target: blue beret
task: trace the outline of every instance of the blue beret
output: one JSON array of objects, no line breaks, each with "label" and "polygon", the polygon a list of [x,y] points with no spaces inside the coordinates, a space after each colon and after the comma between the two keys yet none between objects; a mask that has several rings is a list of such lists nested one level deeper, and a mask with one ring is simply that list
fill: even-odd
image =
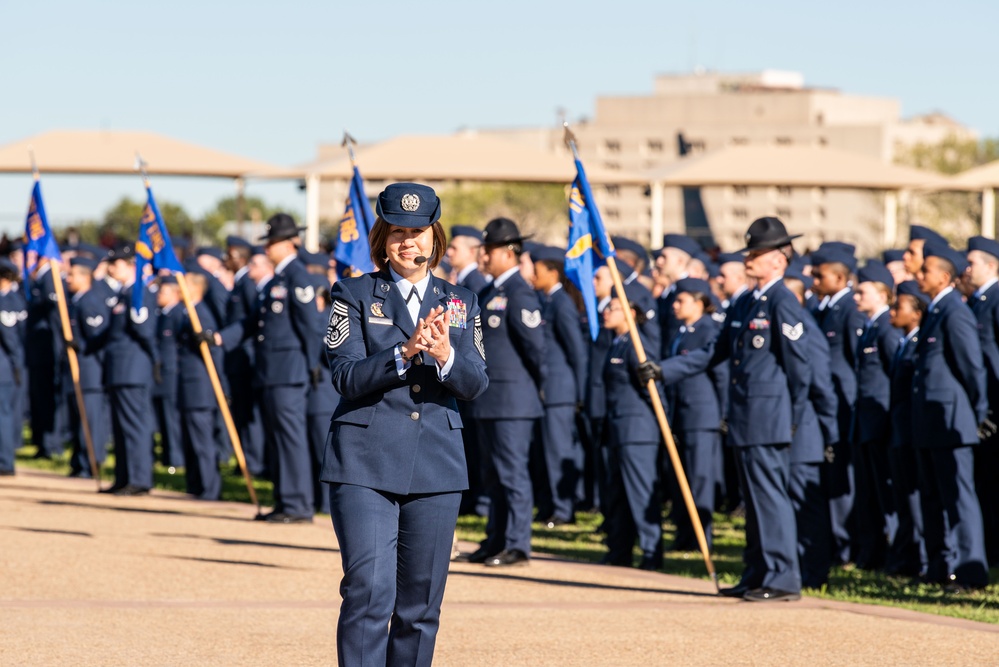
[{"label": "blue beret", "polygon": [[241,237],[233,235],[227,235],[225,242],[227,247],[235,247],[252,248],[251,243],[245,239]]},{"label": "blue beret", "polygon": [[882,260],[886,265],[889,263],[904,260],[904,256],[905,250],[899,249],[887,249],[882,254]]},{"label": "blue beret", "polygon": [[647,249],[639,243],[629,238],[620,236],[612,236],[611,240],[616,249],[628,250],[644,260],[647,266],[651,263],[651,258]]},{"label": "blue beret", "polygon": [[70,267],[82,266],[90,271],[94,271],[97,267],[99,263],[98,259],[88,257],[78,256],[70,259]]},{"label": "blue beret", "polygon": [[924,303],[928,305],[930,301],[929,296],[920,291],[918,284],[914,279],[900,283],[896,288],[896,296],[907,295],[914,296]]},{"label": "blue beret", "polygon": [[923,250],[924,258],[929,257],[936,257],[944,259],[950,262],[954,266],[956,273],[953,278],[959,278],[964,272],[968,265],[965,257],[958,251],[945,244],[942,244],[928,240],[925,244]]},{"label": "blue beret", "polygon": [[857,268],[857,260],[853,255],[841,250],[833,248],[812,253],[812,262],[813,266],[817,266],[829,263],[841,263],[847,266],[850,272],[855,272]]},{"label": "blue beret", "polygon": [[221,249],[214,247],[208,247],[201,247],[197,249],[196,254],[198,256],[209,256],[224,262],[224,255]]},{"label": "blue beret", "polygon": [[697,293],[701,293],[710,297],[712,294],[711,285],[705,280],[693,278],[684,278],[676,281],[676,292]]},{"label": "blue beret", "polygon": [[428,227],[439,219],[441,214],[440,200],[433,189],[425,185],[405,182],[388,185],[378,196],[376,206],[376,215],[390,224],[408,228]]},{"label": "blue beret", "polygon": [[934,242],[941,245],[948,245],[947,240],[937,232],[924,226],[916,225],[912,225],[910,228],[910,240],[923,240],[929,242]]},{"label": "blue beret", "polygon": [[483,240],[483,235],[482,231],[472,226],[460,225],[453,225],[451,228],[451,238],[453,239],[457,237],[462,236],[473,238],[480,242]]},{"label": "blue beret", "polygon": [[721,265],[728,263],[738,263],[743,264],[745,261],[745,255],[738,253],[721,253],[718,257],[718,264]]},{"label": "blue beret", "polygon": [[996,258],[999,258],[999,241],[981,236],[976,236],[968,239],[968,252],[975,250],[989,254]]},{"label": "blue beret", "polygon": [[852,256],[856,254],[856,246],[845,242],[833,241],[828,241],[821,243],[817,251],[822,252],[828,250],[833,250],[846,253]]},{"label": "blue beret", "polygon": [[555,246],[541,245],[531,250],[530,255],[531,259],[535,261],[545,260],[564,263],[566,250]]},{"label": "blue beret", "polygon": [[685,252],[692,257],[701,251],[701,246],[693,239],[683,234],[669,233],[664,235],[662,248],[675,248]]},{"label": "blue beret", "polygon": [[859,270],[857,274],[858,282],[878,282],[887,285],[890,290],[894,287],[894,279],[884,264],[876,260],[868,260],[864,267]]}]

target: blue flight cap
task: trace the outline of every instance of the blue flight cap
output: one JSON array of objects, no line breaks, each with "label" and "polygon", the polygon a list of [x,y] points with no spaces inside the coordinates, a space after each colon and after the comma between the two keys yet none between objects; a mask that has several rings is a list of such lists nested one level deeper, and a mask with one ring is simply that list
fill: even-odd
[{"label": "blue flight cap", "polygon": [[175,276],[171,274],[172,275],[162,275],[157,278],[157,282],[161,285],[170,284],[177,284],[178,282]]},{"label": "blue flight cap", "polygon": [[266,250],[264,246],[254,245],[251,249],[251,255],[266,255]]},{"label": "blue flight cap", "polygon": [[376,206],[376,215],[390,224],[408,228],[428,227],[439,219],[441,214],[440,200],[433,189],[425,185],[405,182],[388,185],[378,196]]},{"label": "blue flight cap", "polygon": [[303,249],[299,249],[298,253],[299,257],[304,264],[308,266],[315,266],[327,268],[329,264],[329,255],[326,253],[313,253]]},{"label": "blue flight cap", "polygon": [[676,281],[676,292],[697,293],[705,294],[706,296],[711,297],[712,293],[711,287],[709,283],[703,279],[691,278],[684,278]]},{"label": "blue flight cap", "polygon": [[81,266],[92,272],[96,269],[100,261],[94,258],[81,256],[77,256],[70,259],[69,263],[71,267]]},{"label": "blue flight cap", "polygon": [[709,277],[716,277],[720,274],[719,267],[711,258],[707,253],[702,250],[694,255],[695,258],[702,262]]},{"label": "blue flight cap", "polygon": [[952,278],[957,279],[963,274],[968,265],[965,257],[958,251],[945,244],[928,241],[924,245],[923,252],[924,258],[933,257],[937,257],[948,260],[954,266],[956,273]]},{"label": "blue flight cap", "polygon": [[887,249],[882,254],[882,262],[886,265],[892,262],[903,261],[905,250],[901,249]]},{"label": "blue flight cap", "polygon": [[804,256],[798,256],[791,260],[785,273],[785,275],[792,273],[798,274],[804,277],[805,269],[809,265]]},{"label": "blue flight cap", "polygon": [[664,235],[663,240],[663,248],[675,248],[685,252],[692,257],[701,251],[701,246],[693,239],[685,235],[676,233],[669,233]]},{"label": "blue flight cap", "polygon": [[541,245],[531,250],[530,254],[531,260],[538,261],[545,260],[564,263],[566,250],[555,246]]},{"label": "blue flight cap", "polygon": [[452,239],[461,236],[469,237],[474,239],[481,243],[483,239],[483,232],[475,227],[463,225],[453,225],[450,230]]},{"label": "blue flight cap", "polygon": [[828,250],[833,250],[847,253],[852,256],[856,254],[856,246],[849,243],[837,241],[828,241],[820,244],[818,251],[821,252]]},{"label": "blue flight cap", "polygon": [[920,291],[917,281],[913,280],[901,282],[896,288],[896,296],[907,295],[916,297],[926,305],[930,304],[930,299],[927,295]]},{"label": "blue flight cap", "polygon": [[722,253],[718,255],[718,262],[719,266],[728,263],[735,263],[744,264],[745,260],[745,255],[740,253]]},{"label": "blue flight cap", "polygon": [[885,284],[890,289],[894,288],[894,279],[884,264],[877,260],[868,260],[864,267],[857,272],[858,283],[867,282],[877,282]]},{"label": "blue flight cap", "polygon": [[0,271],[6,271],[15,274],[15,277],[19,272],[19,271],[14,263],[7,257],[0,257]]},{"label": "blue flight cap", "polygon": [[522,252],[526,253],[532,258],[534,257],[534,253],[545,246],[542,244],[533,241],[525,240],[521,242]]},{"label": "blue flight cap", "polygon": [[443,257],[438,265],[439,269],[446,274],[448,274],[452,271],[453,267],[452,266],[446,257]]},{"label": "blue flight cap", "polygon": [[647,249],[639,243],[629,238],[620,236],[612,236],[611,240],[616,249],[625,250],[632,252],[645,262],[646,267],[651,264],[651,258]]},{"label": "blue flight cap", "polygon": [[224,261],[224,255],[221,249],[214,247],[209,246],[205,247],[199,247],[196,252],[196,256],[210,256],[220,261]]},{"label": "blue flight cap", "polygon": [[[624,285],[624,293],[631,306],[638,312],[642,311],[641,305],[644,299],[648,298],[649,291],[637,281]],[[619,294],[616,287],[612,289],[611,296],[616,299]]]},{"label": "blue flight cap", "polygon": [[227,247],[241,247],[249,249],[252,247],[249,241],[238,236],[232,235],[227,235],[225,242]]},{"label": "blue flight cap", "polygon": [[841,263],[847,266],[848,270],[852,273],[856,272],[857,266],[857,261],[854,256],[842,250],[832,249],[812,252],[812,262],[813,266],[817,266],[829,263]]},{"label": "blue flight cap", "polygon": [[793,279],[801,281],[806,287],[806,288],[812,284],[811,279],[805,275],[799,268],[801,267],[789,266],[783,275],[784,279]]},{"label": "blue flight cap", "polygon": [[975,236],[968,239],[968,251],[976,250],[991,255],[999,260],[999,241],[981,236]]},{"label": "blue flight cap", "polygon": [[927,227],[918,225],[912,225],[910,228],[910,240],[923,240],[927,242],[934,242],[940,245],[948,245],[947,240],[937,232]]}]

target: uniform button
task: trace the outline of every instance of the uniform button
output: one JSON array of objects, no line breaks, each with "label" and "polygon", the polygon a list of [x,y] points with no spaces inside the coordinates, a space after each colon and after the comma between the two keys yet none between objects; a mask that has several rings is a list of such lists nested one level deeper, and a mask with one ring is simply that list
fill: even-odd
[{"label": "uniform button", "polygon": [[918,375],[920,371],[916,370],[914,371],[914,375]]},{"label": "uniform button", "polygon": [[419,393],[421,390],[421,386],[417,384],[415,384],[412,389],[414,393]]},{"label": "uniform button", "polygon": [[418,356],[416,356],[414,360],[414,364],[419,366],[423,364],[423,362],[422,357]]},{"label": "uniform button", "polygon": [[260,335],[256,338],[259,342],[263,342],[265,338],[264,335]]},{"label": "uniform button", "polygon": [[419,413],[417,412],[412,412],[410,416],[413,421],[417,421],[419,418]]},{"label": "uniform button", "polygon": [[737,380],[736,379],[732,379],[731,381],[732,385],[736,385],[737,384]]},{"label": "uniform button", "polygon": [[262,320],[258,321],[258,326],[262,327],[263,325],[264,327],[264,322],[265,321]]},{"label": "uniform button", "polygon": [[913,393],[915,394],[919,392],[918,388],[913,388]]},{"label": "uniform button", "polygon": [[738,366],[741,362],[741,361],[737,359],[732,363],[736,366]]}]

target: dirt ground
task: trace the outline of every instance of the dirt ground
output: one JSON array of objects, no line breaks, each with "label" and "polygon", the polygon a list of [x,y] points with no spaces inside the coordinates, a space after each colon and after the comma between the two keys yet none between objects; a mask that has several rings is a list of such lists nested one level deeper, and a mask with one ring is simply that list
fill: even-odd
[{"label": "dirt ground", "polygon": [[[123,498],[95,494],[93,482],[24,470],[0,481],[0,665],[336,665],[335,639],[340,562],[333,530],[326,518],[311,525],[272,525],[251,521],[256,510],[246,504],[195,502],[180,494],[156,491],[149,497]],[[999,627],[882,607],[809,599],[794,603],[756,604],[716,597],[711,582],[536,556],[528,567],[496,572],[474,564],[452,564],[436,651],[436,665],[552,665],[560,667],[603,665],[976,665],[999,665]]]}]

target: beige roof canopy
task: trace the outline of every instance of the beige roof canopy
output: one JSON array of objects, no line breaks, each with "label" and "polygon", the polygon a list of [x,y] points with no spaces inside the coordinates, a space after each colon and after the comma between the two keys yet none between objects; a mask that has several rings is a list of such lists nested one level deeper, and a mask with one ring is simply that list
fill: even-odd
[{"label": "beige roof canopy", "polygon": [[876,158],[825,147],[809,146],[732,146],[698,156],[681,160],[666,167],[642,173],[648,181],[669,186],[722,186],[726,185],[816,187],[887,190],[946,187],[950,180],[938,174],[886,163]]},{"label": "beige roof canopy", "polygon": [[[536,149],[513,142],[469,133],[452,135],[405,135],[376,144],[358,147],[355,152],[356,162],[364,178],[375,180],[454,181],[571,183],[576,174],[573,161],[568,152],[561,155]],[[301,178],[317,176],[323,179],[349,179],[352,175],[352,167],[345,148],[338,157],[304,164],[289,170],[279,169],[272,172],[254,173],[249,176],[283,178],[295,173]],[[637,174],[590,165],[587,169],[588,180],[595,183],[648,183],[647,179]]]},{"label": "beige roof canopy", "polygon": [[956,189],[979,190],[989,188],[995,188],[999,187],[999,160],[969,169],[952,177],[948,183],[948,187]]},{"label": "beige roof canopy", "polygon": [[0,173],[23,173],[31,171],[29,149],[33,150],[40,170],[44,173],[121,174],[135,173],[136,152],[140,153],[150,174],[188,176],[239,178],[250,172],[278,170],[274,165],[218,151],[149,132],[89,130],[54,130],[0,147]]}]

